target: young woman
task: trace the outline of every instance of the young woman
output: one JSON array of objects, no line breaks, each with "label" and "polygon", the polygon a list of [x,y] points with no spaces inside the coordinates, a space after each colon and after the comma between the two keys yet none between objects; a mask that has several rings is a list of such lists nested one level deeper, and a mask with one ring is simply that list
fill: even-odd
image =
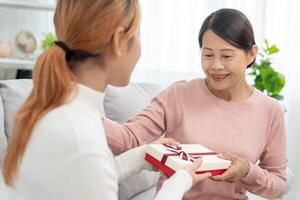
[{"label": "young woman", "polygon": [[[166,89],[153,99],[150,105],[139,114],[124,124],[120,125],[103,118],[104,126],[109,144],[116,155],[131,148],[153,141],[164,133],[166,137],[171,137],[182,143],[200,143],[219,153],[227,152],[222,157],[232,161],[232,166],[221,176],[213,177],[195,185],[184,197],[184,199],[215,199],[246,199],[246,190],[272,200],[277,197],[283,192],[285,185],[285,170],[287,166],[286,143],[286,136],[283,111],[280,105],[273,99],[265,95],[247,83],[244,71],[254,63],[257,52],[252,26],[246,16],[238,10],[230,9],[221,9],[214,12],[206,18],[200,30],[199,39],[202,67],[206,75],[204,79],[200,78],[189,81],[177,82]],[[161,177],[158,186],[164,181]],[[255,164],[259,161],[259,166]]]},{"label": "young woman", "polygon": [[[124,86],[128,84],[131,73],[140,55],[140,43],[138,34],[140,19],[140,13],[138,0],[87,0],[83,1],[65,0],[58,0],[54,18],[56,33],[58,40],[55,46],[49,49],[38,58],[33,75],[33,88],[30,95],[16,116],[12,137],[8,147],[3,168],[3,177],[7,186],[1,194],[1,199],[60,200],[81,200],[85,199],[92,200],[100,199],[117,200],[118,182],[143,168],[152,168],[144,161],[145,145],[114,158],[107,144],[102,124],[100,119],[104,114],[103,106],[104,90],[108,84],[119,86]],[[200,165],[200,160],[184,169],[180,170],[170,179],[164,185],[161,192],[157,195],[155,199],[181,199],[184,193],[195,183],[210,176],[209,174],[201,175],[195,175],[195,171]],[[179,144],[171,139],[161,140],[161,143],[174,144]]]}]

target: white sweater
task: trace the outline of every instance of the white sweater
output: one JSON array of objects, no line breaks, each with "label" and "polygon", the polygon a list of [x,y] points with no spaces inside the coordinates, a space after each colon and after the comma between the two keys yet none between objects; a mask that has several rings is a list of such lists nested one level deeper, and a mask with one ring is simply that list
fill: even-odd
[{"label": "white sweater", "polygon": [[[89,88],[82,85],[78,85],[78,90],[70,102],[60,107],[53,110],[44,116],[36,125],[27,147],[16,178],[14,188],[6,187],[0,194],[1,200],[4,193],[4,199],[15,200],[25,199],[32,200],[118,200],[118,182],[133,174],[150,167],[144,160],[145,146],[130,150],[117,157],[113,156],[107,144],[101,119],[104,114],[103,104],[104,94]],[[164,184],[162,188],[155,198],[156,200],[167,199],[174,200],[181,199],[183,195],[192,186],[192,180],[189,174],[183,170],[180,170],[167,181]]]}]

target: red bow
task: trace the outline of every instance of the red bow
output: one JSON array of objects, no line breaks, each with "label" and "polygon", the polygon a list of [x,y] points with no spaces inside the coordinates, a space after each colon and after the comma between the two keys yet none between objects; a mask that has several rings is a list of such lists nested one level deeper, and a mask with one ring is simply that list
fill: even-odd
[{"label": "red bow", "polygon": [[165,154],[163,156],[161,161],[164,165],[166,162],[168,157],[171,156],[178,156],[183,160],[194,162],[196,159],[201,158],[201,155],[217,155],[217,153],[216,152],[212,152],[196,153],[188,153],[184,151],[183,151],[181,146],[173,146],[165,144],[163,144],[166,148],[169,151],[173,153]]}]

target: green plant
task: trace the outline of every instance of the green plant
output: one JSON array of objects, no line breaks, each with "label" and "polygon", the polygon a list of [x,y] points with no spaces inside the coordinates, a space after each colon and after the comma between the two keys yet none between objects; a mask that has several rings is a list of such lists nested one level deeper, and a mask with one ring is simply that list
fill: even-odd
[{"label": "green plant", "polygon": [[44,51],[51,47],[56,43],[54,43],[56,40],[56,38],[54,34],[52,33],[48,33],[44,35],[46,36],[42,39],[41,46],[42,50]]},{"label": "green plant", "polygon": [[270,46],[268,42],[265,38],[265,46],[262,50],[262,52],[259,52],[259,58],[251,69],[252,71],[247,75],[254,76],[254,86],[261,91],[274,98],[278,100],[282,100],[284,97],[280,93],[285,85],[285,77],[280,73],[273,69],[271,65],[272,65],[273,61],[271,58],[273,54],[275,54],[279,52],[279,50],[275,44],[271,45]]}]

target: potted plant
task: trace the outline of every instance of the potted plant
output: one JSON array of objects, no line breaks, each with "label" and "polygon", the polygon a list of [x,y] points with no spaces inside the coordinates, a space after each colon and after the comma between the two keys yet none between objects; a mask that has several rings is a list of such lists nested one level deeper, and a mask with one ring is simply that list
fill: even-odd
[{"label": "potted plant", "polygon": [[274,98],[278,100],[283,100],[284,98],[281,92],[285,85],[285,77],[280,73],[273,69],[272,66],[273,61],[271,57],[275,54],[279,52],[279,48],[274,44],[270,45],[266,39],[265,38],[264,43],[265,45],[261,52],[259,52],[259,58],[255,63],[250,72],[251,73],[247,74],[254,77],[254,86],[261,91],[269,96]]},{"label": "potted plant", "polygon": [[49,33],[45,34],[45,35],[41,42],[41,47],[43,51],[44,51],[51,47],[55,44],[56,38],[54,34],[52,33]]}]

